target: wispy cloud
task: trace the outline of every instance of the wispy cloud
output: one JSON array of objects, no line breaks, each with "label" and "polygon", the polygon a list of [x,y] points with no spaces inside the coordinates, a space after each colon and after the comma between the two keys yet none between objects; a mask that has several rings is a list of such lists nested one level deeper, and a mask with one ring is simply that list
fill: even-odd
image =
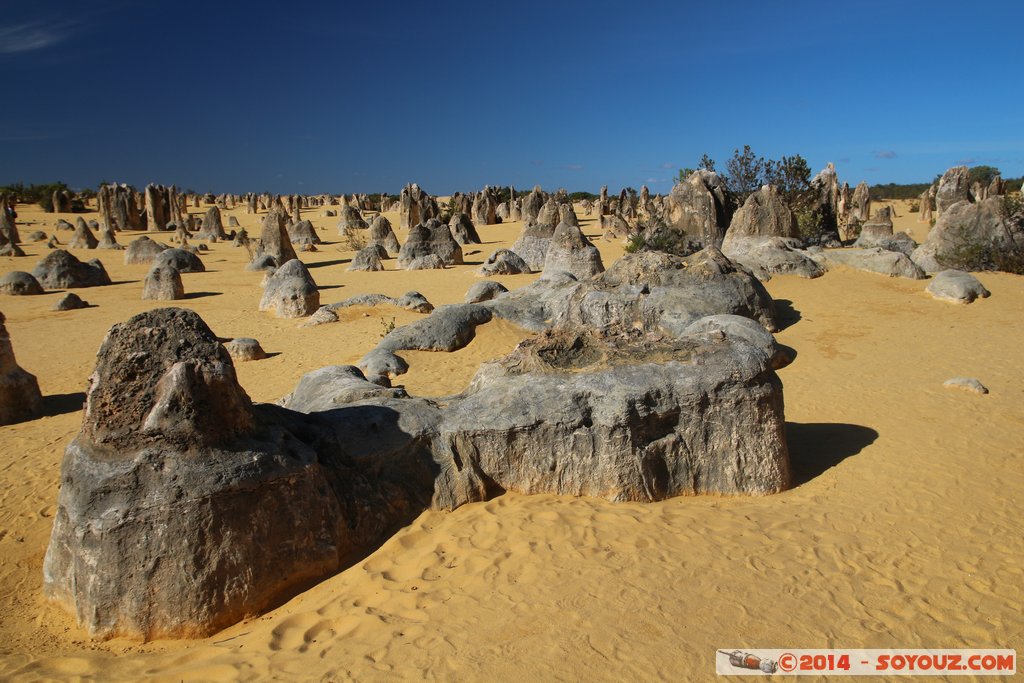
[{"label": "wispy cloud", "polygon": [[879,151],[875,151],[874,154],[875,158],[880,159],[893,159],[897,157],[897,153],[892,150],[881,150]]},{"label": "wispy cloud", "polygon": [[848,157],[843,157],[838,159],[838,161],[842,163],[850,163],[850,158]]},{"label": "wispy cloud", "polygon": [[673,163],[669,162],[666,162],[661,164],[660,168],[665,169],[672,169],[676,168],[677,165]]},{"label": "wispy cloud", "polygon": [[568,164],[564,165],[564,169],[575,171],[582,171],[585,167],[581,164]]},{"label": "wispy cloud", "polygon": [[531,160],[530,163],[534,166],[543,166],[545,162],[543,161],[545,160]]},{"label": "wispy cloud", "polygon": [[960,159],[954,162],[957,165],[970,165],[975,163],[976,159],[973,157],[967,157],[969,158]]},{"label": "wispy cloud", "polygon": [[0,27],[0,54],[15,54],[29,52],[57,45],[70,37],[78,24],[70,22],[54,22],[32,21]]}]

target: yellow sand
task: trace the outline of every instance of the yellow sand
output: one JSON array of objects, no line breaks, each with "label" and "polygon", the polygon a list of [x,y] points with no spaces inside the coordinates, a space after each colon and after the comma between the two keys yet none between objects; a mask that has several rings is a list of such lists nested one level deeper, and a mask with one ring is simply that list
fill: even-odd
[{"label": "yellow sand", "polygon": [[[77,252],[78,257],[100,257],[118,285],[77,292],[98,307],[59,314],[48,310],[59,295],[0,298],[20,364],[38,376],[52,415],[0,430],[0,679],[302,680],[389,679],[476,680],[705,680],[713,678],[715,647],[1018,647],[1024,630],[1024,546],[1018,502],[1024,494],[1024,384],[1024,277],[981,274],[993,297],[965,307],[933,300],[919,283],[839,268],[817,280],[778,277],[767,284],[790,324],[777,337],[798,354],[783,371],[792,457],[801,483],[788,493],[762,498],[681,498],[654,504],[611,504],[601,500],[509,495],[448,513],[426,512],[365,559],[271,612],[199,642],[90,642],[69,616],[41,597],[41,567],[54,512],[62,450],[79,428],[81,399],[97,348],[110,325],[157,304],[139,300],[145,266],[124,266],[120,252]],[[341,323],[306,329],[257,311],[261,274],[243,271],[244,251],[217,243],[203,259],[212,273],[183,275],[186,291],[212,293],[179,303],[197,310],[219,336],[255,336],[274,358],[238,365],[239,380],[254,400],[273,400],[288,392],[303,373],[322,365],[353,362],[373,345],[392,318],[398,326],[420,316],[390,307],[350,309]],[[436,304],[458,302],[475,279],[473,264],[445,271],[346,273],[344,263],[352,254],[335,243],[300,257],[313,268],[325,304],[368,291],[397,295],[415,288]],[[480,361],[506,353],[526,334],[505,323],[490,323],[467,348],[454,354],[409,353],[412,370],[403,380],[415,395],[445,395],[464,387]],[[487,243],[466,258],[474,263],[517,238],[521,224],[479,228]],[[976,376],[992,390],[986,397],[941,387],[944,380],[957,375]],[[54,217],[20,206],[23,235],[39,227],[51,234]],[[46,246],[26,245],[29,258],[0,261],[0,272],[30,270]],[[923,240],[926,228],[898,206],[897,226]],[[308,213],[325,238],[335,240],[334,220]],[[622,245],[597,241],[608,264],[622,253]],[[230,212],[254,233],[257,220],[238,210]],[[511,289],[536,276],[498,277]]]}]

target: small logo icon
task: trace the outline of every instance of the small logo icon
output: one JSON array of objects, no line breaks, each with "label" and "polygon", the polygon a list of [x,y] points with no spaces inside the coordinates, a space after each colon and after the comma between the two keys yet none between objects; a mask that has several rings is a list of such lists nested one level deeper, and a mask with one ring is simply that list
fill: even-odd
[{"label": "small logo icon", "polygon": [[766,674],[774,674],[777,670],[777,663],[773,660],[766,658],[761,658],[754,655],[737,650],[730,652],[720,650],[719,653],[727,655],[732,666],[737,668],[760,671]]}]

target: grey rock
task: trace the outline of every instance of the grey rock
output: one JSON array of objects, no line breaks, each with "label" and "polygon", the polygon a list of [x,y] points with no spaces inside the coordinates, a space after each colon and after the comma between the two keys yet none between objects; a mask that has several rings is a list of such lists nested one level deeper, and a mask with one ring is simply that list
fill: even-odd
[{"label": "grey rock", "polygon": [[755,236],[764,237],[799,238],[799,232],[795,218],[775,186],[766,185],[748,197],[741,208],[736,211],[729,226],[722,246],[724,252],[730,239]]},{"label": "grey rock", "polygon": [[371,399],[388,398],[401,399],[409,397],[404,388],[394,388],[382,387],[367,380],[363,373],[357,367],[348,365],[340,366],[335,365],[324,367],[306,374],[301,379],[293,392],[279,402],[286,408],[304,413],[328,411],[350,404]]},{"label": "grey rock", "polygon": [[879,209],[871,219],[863,224],[859,235],[853,246],[861,248],[881,246],[881,242],[893,238],[892,212],[890,207],[886,206]]},{"label": "grey rock", "polygon": [[295,244],[310,245],[321,244],[321,240],[311,222],[307,220],[303,220],[289,225],[287,229],[291,243]]},{"label": "grey rock", "polygon": [[227,240],[228,236],[224,229],[222,221],[220,209],[215,205],[209,208],[204,216],[200,230],[194,234],[197,239],[203,239],[212,241]]},{"label": "grey rock", "polygon": [[[683,239],[690,240],[700,245],[720,247],[726,232],[726,198],[724,181],[715,173],[703,170],[699,170],[689,175],[683,182],[675,185],[665,200],[664,220],[669,231]],[[608,226],[616,236],[624,236],[628,230],[623,231],[621,226]]]},{"label": "grey rock", "polygon": [[126,248],[117,242],[113,229],[108,226],[104,226],[100,232],[99,242],[97,246],[98,249],[117,250],[123,250]]},{"label": "grey rock", "polygon": [[991,293],[984,287],[978,279],[969,273],[952,269],[941,271],[934,275],[926,290],[936,298],[956,303],[968,304],[979,298],[987,298]]},{"label": "grey rock", "polygon": [[448,225],[453,238],[461,245],[476,244],[480,244],[481,240],[472,221],[465,213],[457,212],[451,218]]},{"label": "grey rock", "polygon": [[391,331],[378,343],[378,348],[391,351],[408,350],[452,351],[462,348],[474,338],[476,327],[491,320],[492,314],[489,309],[475,304],[453,304],[438,307],[427,317]]},{"label": "grey rock", "polygon": [[274,310],[277,317],[286,318],[304,317],[313,314],[320,305],[319,291],[306,266],[296,258],[286,262],[271,275],[266,284],[259,306],[260,311]]},{"label": "grey rock", "polygon": [[385,247],[375,244],[366,247],[355,253],[347,270],[350,271],[362,271],[377,272],[385,270],[381,260],[381,252]]},{"label": "grey rock", "polygon": [[146,300],[165,301],[179,300],[184,298],[184,288],[179,271],[171,265],[154,263],[144,280],[142,299]]},{"label": "grey rock", "polygon": [[287,219],[283,209],[279,204],[274,206],[265,218],[262,226],[259,246],[254,255],[254,261],[265,255],[270,255],[278,266],[282,266],[289,261],[297,259],[295,251],[291,244],[286,227]]},{"label": "grey rock", "polygon": [[83,300],[75,293],[69,291],[56,302],[52,308],[55,311],[65,311],[81,309],[90,307],[88,302]]},{"label": "grey rock", "polygon": [[156,256],[163,251],[169,248],[168,246],[153,240],[147,236],[142,236],[128,244],[125,250],[124,260],[125,264],[146,264],[151,263]]},{"label": "grey rock", "polygon": [[20,296],[23,295],[36,295],[43,294],[44,290],[39,282],[32,274],[21,271],[11,271],[0,278],[0,294]]},{"label": "grey rock", "polygon": [[30,233],[26,236],[27,241],[32,242],[36,242],[45,241],[48,239],[48,235],[45,232],[37,230]]},{"label": "grey rock", "polygon": [[96,237],[92,233],[83,219],[79,216],[76,220],[76,226],[74,235],[69,242],[69,247],[79,249],[96,249],[99,243]]},{"label": "grey rock", "polygon": [[912,279],[924,279],[926,276],[923,270],[913,261],[902,253],[882,249],[877,247],[861,249],[854,248],[829,250],[825,252],[825,257],[831,262],[841,264],[855,269],[887,275],[893,278],[897,276]]},{"label": "grey rock", "polygon": [[336,303],[328,305],[327,308],[334,310],[355,306],[366,306],[371,307],[381,305],[390,305],[420,313],[431,313],[434,309],[433,305],[420,293],[415,291],[410,291],[397,298],[375,293],[358,295]]},{"label": "grey rock", "polygon": [[358,363],[358,367],[369,376],[380,376],[387,377],[405,374],[409,368],[408,363],[391,349],[382,348],[379,346],[363,356]]},{"label": "grey rock", "polygon": [[497,275],[509,275],[527,273],[533,272],[530,267],[515,251],[507,249],[500,249],[490,255],[477,271],[478,275],[486,277]]},{"label": "grey rock", "polygon": [[498,282],[485,280],[480,282],[474,283],[467,292],[464,298],[464,303],[471,304],[492,300],[509,291],[505,286]]},{"label": "grey rock", "polygon": [[947,170],[939,180],[935,196],[935,203],[937,212],[940,216],[948,209],[958,202],[969,201],[970,195],[969,170],[967,166],[957,166]]},{"label": "grey rock", "polygon": [[773,274],[792,274],[807,278],[814,278],[822,276],[826,269],[800,248],[799,240],[776,237],[737,237],[727,234],[722,247],[722,252],[731,260],[738,263],[751,270],[757,278],[763,282],[770,280]]},{"label": "grey rock", "polygon": [[898,252],[910,257],[919,244],[904,232],[899,232],[889,237],[878,240],[875,246],[890,251]]},{"label": "grey rock", "polygon": [[461,247],[452,236],[448,226],[435,219],[430,219],[425,223],[421,223],[411,228],[406,242],[401,248],[398,255],[398,266],[407,270],[414,260],[431,255],[436,255],[444,266],[451,266],[463,263],[463,255]]},{"label": "grey rock", "polygon": [[5,325],[5,316],[0,312],[0,425],[5,425],[35,418],[42,413],[42,396],[35,376],[21,368],[16,361],[10,337]]},{"label": "grey rock", "polygon": [[913,252],[911,259],[927,272],[931,273],[954,267],[969,270],[984,270],[994,268],[985,252],[1006,250],[1012,243],[1024,246],[1024,235],[1018,226],[1007,220],[1003,212],[1003,199],[997,196],[974,203],[962,201],[947,207],[939,216],[924,242]]},{"label": "grey rock", "polygon": [[[548,249],[556,226],[552,225],[528,222],[524,227],[519,239],[512,245],[511,250],[525,262],[531,271],[543,271]],[[499,274],[495,272],[486,274]]]},{"label": "grey rock", "polygon": [[44,288],[51,289],[79,288],[108,285],[112,283],[101,262],[96,259],[83,263],[67,251],[59,249],[49,254],[37,263],[32,273]]},{"label": "grey rock", "polygon": [[989,390],[976,378],[956,377],[945,381],[942,385],[947,388],[952,388],[959,389],[982,395],[988,394]]},{"label": "grey rock", "polygon": [[436,254],[429,254],[417,257],[405,263],[404,270],[422,270],[445,269],[446,267],[444,260]]},{"label": "grey rock", "polygon": [[224,343],[224,346],[233,360],[239,362],[244,362],[265,359],[267,355],[256,338],[242,338],[236,338]]},{"label": "grey rock", "polygon": [[391,256],[397,256],[400,250],[400,245],[394,232],[391,223],[383,215],[378,215],[372,221],[369,228],[368,245],[377,245],[381,247],[386,251],[382,258],[387,258]]},{"label": "grey rock", "polygon": [[356,207],[345,205],[340,208],[339,213],[339,220],[337,225],[339,234],[344,235],[346,229],[355,229],[364,230],[369,227],[361,215],[360,211]]},{"label": "grey rock", "polygon": [[277,261],[274,256],[267,254],[262,254],[257,256],[246,266],[246,270],[255,271],[267,271],[271,272],[277,269],[278,265]]},{"label": "grey rock", "polygon": [[578,226],[563,222],[554,229],[545,257],[543,272],[548,273],[559,271],[570,273],[580,281],[604,271],[600,253],[587,239]]},{"label": "grey rock", "polygon": [[180,273],[186,273],[205,272],[205,267],[202,261],[198,255],[184,249],[174,248],[170,248],[160,252],[152,261],[154,266],[168,266],[172,267]]}]

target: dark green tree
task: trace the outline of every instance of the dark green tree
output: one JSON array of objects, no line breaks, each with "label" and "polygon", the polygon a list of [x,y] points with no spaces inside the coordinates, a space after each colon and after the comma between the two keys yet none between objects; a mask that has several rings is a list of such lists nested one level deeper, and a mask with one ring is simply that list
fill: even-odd
[{"label": "dark green tree", "polygon": [[765,165],[765,160],[753,153],[749,145],[744,145],[742,153],[738,149],[734,151],[733,157],[726,162],[726,174],[725,179],[727,187],[736,198],[739,204],[743,203],[749,195],[758,189],[762,183]]}]

